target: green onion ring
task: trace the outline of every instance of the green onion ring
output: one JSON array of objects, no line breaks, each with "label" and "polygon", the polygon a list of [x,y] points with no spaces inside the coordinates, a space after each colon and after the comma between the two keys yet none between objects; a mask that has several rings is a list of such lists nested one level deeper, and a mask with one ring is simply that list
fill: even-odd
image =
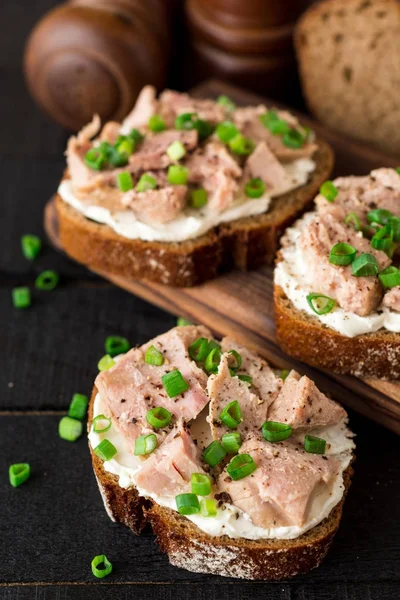
[{"label": "green onion ring", "polygon": [[163,407],[156,407],[149,410],[146,415],[146,419],[149,424],[155,429],[159,429],[168,426],[172,419],[172,414],[168,410]]},{"label": "green onion ring", "polygon": [[314,312],[319,315],[324,315],[332,311],[335,305],[335,300],[325,295],[317,293],[309,293],[306,298],[309,305]]},{"label": "green onion ring", "polygon": [[292,434],[292,427],[286,423],[283,423],[271,421],[266,421],[262,426],[262,434],[264,439],[270,442],[279,442],[288,439]]},{"label": "green onion ring", "polygon": [[354,247],[349,244],[345,243],[336,243],[332,248],[330,252],[329,259],[329,263],[341,266],[345,266],[351,264],[356,257],[357,251]]},{"label": "green onion ring", "polygon": [[353,275],[357,277],[361,277],[374,276],[378,274],[379,269],[378,264],[376,258],[372,255],[368,253],[364,253],[356,257],[356,258],[352,263],[352,271]]},{"label": "green onion ring", "polygon": [[247,454],[237,454],[230,462],[227,467],[227,471],[231,478],[235,481],[240,480],[246,477],[254,472],[257,468],[257,466],[251,455]]},{"label": "green onion ring", "polygon": [[[92,423],[93,427],[93,431],[97,433],[104,433],[110,430],[112,423],[112,419],[108,417],[107,417],[103,414],[99,414],[94,418]],[[98,423],[102,421],[106,421],[107,423],[106,425],[102,427]]]},{"label": "green onion ring", "polygon": [[309,435],[306,435],[304,441],[304,450],[309,453],[320,454],[324,454],[326,449],[326,442],[324,439]]}]

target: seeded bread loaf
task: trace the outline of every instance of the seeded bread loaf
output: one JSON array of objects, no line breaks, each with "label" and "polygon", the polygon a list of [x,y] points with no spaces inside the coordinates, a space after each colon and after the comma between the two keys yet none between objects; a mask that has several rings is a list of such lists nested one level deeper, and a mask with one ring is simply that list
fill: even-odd
[{"label": "seeded bread loaf", "polygon": [[400,8],[397,0],[325,0],[310,7],[299,21],[295,35],[295,43],[304,93],[310,109],[323,123],[338,131],[394,154],[400,152],[400,102],[397,92],[400,70],[398,58],[400,51]]}]

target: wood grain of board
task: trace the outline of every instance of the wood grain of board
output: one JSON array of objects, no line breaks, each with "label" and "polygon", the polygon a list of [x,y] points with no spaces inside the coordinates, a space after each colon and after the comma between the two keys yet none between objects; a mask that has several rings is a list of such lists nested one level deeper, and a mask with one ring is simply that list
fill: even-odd
[{"label": "wood grain of board", "polygon": [[[176,315],[181,315],[206,325],[217,335],[231,335],[240,341],[251,346],[274,365],[280,368],[294,368],[313,377],[320,388],[344,404],[390,429],[400,435],[400,384],[369,379],[364,380],[313,369],[284,354],[277,344],[275,338],[272,293],[272,267],[264,267],[256,271],[250,272],[234,271],[194,288],[175,288],[143,281],[133,281],[101,271],[96,272],[118,286]],[[364,174],[380,166],[397,166],[397,161],[393,158],[336,134],[305,116],[300,114],[301,121],[310,126],[331,144],[335,152],[336,160],[335,175]],[[211,80],[196,88],[193,93],[199,97],[215,97],[221,94],[227,94],[239,104],[271,103],[255,94],[244,91],[222,82]],[[57,232],[57,225],[54,204],[50,201],[45,210],[45,228],[53,245],[60,247]]]}]

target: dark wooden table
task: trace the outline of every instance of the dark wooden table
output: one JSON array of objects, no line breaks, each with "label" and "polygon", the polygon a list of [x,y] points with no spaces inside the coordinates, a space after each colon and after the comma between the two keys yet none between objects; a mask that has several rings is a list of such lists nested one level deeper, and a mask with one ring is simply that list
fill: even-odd
[{"label": "dark wooden table", "polygon": [[[173,317],[86,272],[46,246],[39,260],[31,265],[20,254],[20,235],[29,232],[42,234],[42,208],[56,187],[64,165],[62,154],[67,134],[44,119],[33,106],[24,88],[20,65],[23,40],[34,20],[52,4],[53,0],[0,2],[0,53],[2,134],[0,138],[0,174],[2,183],[0,229],[0,600],[95,600],[128,599],[257,600],[386,600],[400,598],[400,470],[398,437],[359,416],[351,414],[358,445],[356,471],[340,530],[325,562],[318,570],[289,582],[264,584],[197,575],[171,567],[154,543],[151,531],[137,538],[125,528],[111,523],[106,516],[92,472],[85,438],[73,445],[58,438],[57,425],[75,391],[89,392],[106,335],[122,333],[133,343],[140,343],[175,324]],[[52,293],[35,293],[32,308],[17,312],[11,305],[11,289],[18,285],[31,285],[37,272],[45,268],[54,268],[61,274],[61,286]],[[16,490],[8,484],[8,464],[29,460],[33,471],[30,481]],[[105,552],[114,564],[114,573],[104,581],[94,580],[90,570],[92,556]]]}]

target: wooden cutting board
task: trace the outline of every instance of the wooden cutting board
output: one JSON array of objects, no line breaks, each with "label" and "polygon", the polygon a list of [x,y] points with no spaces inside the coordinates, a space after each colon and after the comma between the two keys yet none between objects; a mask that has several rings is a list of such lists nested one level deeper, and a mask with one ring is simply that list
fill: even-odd
[{"label": "wooden cutting board", "polygon": [[[272,267],[266,267],[249,273],[235,271],[196,287],[182,289],[141,281],[132,281],[100,271],[96,273],[124,289],[178,316],[184,316],[195,322],[203,323],[219,336],[228,334],[254,348],[272,364],[280,368],[293,368],[312,377],[320,388],[347,406],[400,434],[400,384],[375,380],[361,380],[353,377],[336,375],[311,368],[284,354],[276,343],[274,329]],[[374,168],[382,166],[398,166],[395,159],[338,135],[303,115],[299,115],[302,120],[332,145],[336,155],[335,175],[365,174]],[[239,104],[255,104],[268,101],[256,95],[212,79],[197,87],[193,93],[199,97],[215,97],[221,94],[227,94]],[[45,228],[53,244],[60,248],[54,204],[50,201],[45,210]]]}]

